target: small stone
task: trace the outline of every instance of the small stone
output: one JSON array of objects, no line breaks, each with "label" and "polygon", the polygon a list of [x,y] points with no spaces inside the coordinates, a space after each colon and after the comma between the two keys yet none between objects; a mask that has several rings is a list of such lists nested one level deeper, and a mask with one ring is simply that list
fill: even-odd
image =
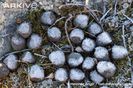
[{"label": "small stone", "polygon": [[95,46],[95,41],[89,38],[87,38],[83,40],[82,45],[83,50],[87,51],[85,52],[89,52],[93,51],[96,45]]},{"label": "small stone", "polygon": [[43,80],[45,75],[44,72],[43,68],[38,65],[34,64],[36,65],[31,66],[28,72],[29,76],[31,80],[32,81],[36,81],[34,82],[41,81]]},{"label": "small stone", "polygon": [[112,43],[112,40],[110,36],[107,32],[102,32],[104,33],[99,34],[97,37],[96,43],[99,45],[104,46],[109,44]]},{"label": "small stone", "polygon": [[79,14],[79,16],[78,14],[74,20],[74,25],[77,27],[83,28],[87,27],[89,19],[87,15],[81,14]]},{"label": "small stone", "polygon": [[35,49],[40,48],[42,41],[42,37],[37,34],[32,34],[29,40],[28,41],[28,48]]},{"label": "small stone", "polygon": [[73,43],[77,44],[81,43],[84,38],[84,32],[80,29],[76,28],[72,30],[70,34],[70,38]]},{"label": "small stone", "polygon": [[7,56],[3,61],[7,66],[10,70],[16,70],[18,66],[18,59],[16,55],[12,54],[11,54]]},{"label": "small stone", "polygon": [[6,77],[7,75],[8,77],[9,72],[10,72],[6,65],[2,63],[0,63],[0,79],[2,79]]},{"label": "small stone", "polygon": [[97,70],[100,74],[106,78],[110,78],[111,77],[115,74],[116,70],[116,66],[111,62],[107,61],[100,61],[97,65]]},{"label": "small stone", "polygon": [[104,76],[103,78],[95,69],[94,71],[90,72],[90,78],[94,83],[99,84],[104,80]]},{"label": "small stone", "polygon": [[52,63],[53,64],[58,66],[63,65],[64,65],[65,61],[65,55],[63,51],[56,50],[58,51],[54,51],[49,54],[49,59]]},{"label": "small stone", "polygon": [[112,55],[113,59],[117,60],[125,58],[128,54],[128,51],[125,47],[117,45],[114,45],[112,48]]},{"label": "small stone", "polygon": [[94,56],[100,61],[103,60],[109,60],[109,53],[107,49],[103,47],[99,47],[101,46],[95,48]]},{"label": "small stone", "polygon": [[94,35],[96,35],[102,32],[102,28],[100,27],[101,26],[94,22],[92,23],[91,23],[88,29],[88,32]]},{"label": "small stone", "polygon": [[48,29],[47,34],[49,39],[54,42],[59,41],[59,40],[61,37],[61,33],[60,29],[56,27],[51,27],[53,28]]},{"label": "small stone", "polygon": [[35,59],[31,52],[28,51],[24,53],[21,58],[23,62],[30,63],[34,63],[35,61]]},{"label": "small stone", "polygon": [[55,80],[62,82],[66,82],[68,78],[68,75],[66,69],[62,68],[60,68],[56,70],[55,75]]},{"label": "small stone", "polygon": [[28,38],[31,34],[32,33],[31,24],[26,22],[25,22],[21,24],[20,25],[17,29],[17,32],[24,38]]},{"label": "small stone", "polygon": [[82,70],[78,69],[74,68],[76,69],[71,69],[70,72],[70,79],[75,82],[79,82],[83,80],[85,77],[85,75]]},{"label": "small stone", "polygon": [[25,43],[26,43],[25,39],[18,35],[14,35],[13,37],[12,35],[11,41],[11,45],[14,50],[21,50],[25,48]]},{"label": "small stone", "polygon": [[79,53],[74,52],[72,53],[68,56],[68,64],[72,67],[76,67],[80,65],[83,61],[84,57],[83,59],[83,56]]},{"label": "small stone", "polygon": [[43,13],[41,17],[41,21],[42,23],[47,25],[51,25],[55,22],[56,18],[55,14],[51,11],[47,11]]},{"label": "small stone", "polygon": [[88,57],[86,57],[82,65],[82,68],[86,70],[90,70],[93,69],[96,64],[97,60],[96,62],[96,58]]}]

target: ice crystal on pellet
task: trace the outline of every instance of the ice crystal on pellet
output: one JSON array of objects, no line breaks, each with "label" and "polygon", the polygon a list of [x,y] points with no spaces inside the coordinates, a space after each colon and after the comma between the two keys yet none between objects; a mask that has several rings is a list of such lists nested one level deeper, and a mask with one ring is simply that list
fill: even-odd
[{"label": "ice crystal on pellet", "polygon": [[71,69],[70,72],[70,79],[75,82],[78,82],[83,80],[85,76],[84,72],[79,69]]},{"label": "ice crystal on pellet", "polygon": [[97,37],[96,43],[99,45],[104,46],[109,44],[112,43],[112,40],[110,36],[107,32],[102,32],[104,33],[99,34]]},{"label": "ice crystal on pellet", "polygon": [[66,70],[67,69],[61,68],[60,68],[56,70],[55,75],[55,80],[62,82],[66,82],[68,78],[68,74]]},{"label": "ice crystal on pellet", "polygon": [[90,78],[93,82],[97,84],[101,83],[104,79],[104,77],[102,77],[95,69],[94,71],[90,72]]},{"label": "ice crystal on pellet", "polygon": [[49,55],[49,59],[52,63],[52,64],[60,66],[58,65],[64,65],[65,61],[65,56],[64,52],[60,51],[54,51],[50,53]]},{"label": "ice crystal on pellet", "polygon": [[70,34],[70,38],[73,43],[77,44],[81,43],[81,42],[84,38],[84,32],[80,29],[76,28],[72,30]]},{"label": "ice crystal on pellet", "polygon": [[98,72],[105,77],[108,78],[112,77],[115,73],[116,69],[116,66],[111,62],[105,61],[100,61],[99,63],[98,61],[97,68]]},{"label": "ice crystal on pellet", "polygon": [[34,65],[30,67],[28,72],[30,72],[28,74],[31,80],[34,81],[39,81],[43,80],[45,75],[44,72],[43,68],[38,65]]},{"label": "ice crystal on pellet", "polygon": [[90,52],[94,50],[95,46],[96,46],[94,40],[93,40],[89,38],[85,38],[82,43],[82,46],[83,50],[87,51],[85,52]]},{"label": "ice crystal on pellet", "polygon": [[17,29],[17,31],[22,37],[27,38],[31,35],[32,32],[31,25],[30,23],[25,22],[21,24],[20,25]]},{"label": "ice crystal on pellet", "polygon": [[3,61],[7,66],[10,70],[15,70],[18,66],[18,59],[16,55],[12,54],[10,55],[8,55]]},{"label": "ice crystal on pellet", "polygon": [[74,25],[77,27],[83,28],[87,27],[89,19],[87,15],[81,14],[79,14],[79,16],[78,14],[74,20]]},{"label": "ice crystal on pellet", "polygon": [[89,25],[88,32],[89,32],[94,35],[96,35],[102,32],[102,30],[100,26],[96,23],[92,23]]},{"label": "ice crystal on pellet", "polygon": [[12,48],[15,50],[21,50],[25,48],[25,43],[26,43],[25,39],[18,35],[14,35],[13,37],[12,35],[11,42]]},{"label": "ice crystal on pellet", "polygon": [[96,58],[88,57],[86,57],[82,65],[82,68],[86,70],[90,70],[93,69],[96,64]]},{"label": "ice crystal on pellet", "polygon": [[31,52],[28,51],[24,53],[21,58],[23,62],[30,63],[34,63],[35,61],[35,59]]},{"label": "ice crystal on pellet", "polygon": [[42,37],[41,37],[37,34],[32,34],[29,40],[28,41],[28,47],[32,49],[36,49],[40,47],[42,42]]},{"label": "ice crystal on pellet", "polygon": [[116,45],[115,44],[112,48],[112,57],[116,60],[118,60],[124,58],[128,55],[128,53],[127,49],[122,46]]},{"label": "ice crystal on pellet", "polygon": [[56,27],[51,27],[53,28],[49,28],[47,32],[48,38],[52,41],[56,42],[57,41],[61,38],[61,33],[60,29]]},{"label": "ice crystal on pellet", "polygon": [[47,25],[51,25],[55,22],[56,18],[55,14],[51,11],[47,11],[43,13],[41,17],[41,21],[42,23]]},{"label": "ice crystal on pellet", "polygon": [[71,67],[75,67],[80,65],[83,61],[83,59],[84,59],[80,53],[74,53],[76,52],[72,53],[68,56],[68,63]]},{"label": "ice crystal on pellet", "polygon": [[109,60],[109,54],[107,49],[103,47],[96,47],[95,49],[94,56],[99,60]]}]

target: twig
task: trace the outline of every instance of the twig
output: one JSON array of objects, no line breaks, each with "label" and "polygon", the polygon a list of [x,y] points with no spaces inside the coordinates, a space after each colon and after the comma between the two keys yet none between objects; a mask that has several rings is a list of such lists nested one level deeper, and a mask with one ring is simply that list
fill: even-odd
[{"label": "twig", "polygon": [[71,47],[72,53],[74,50],[74,48],[69,38],[68,32],[67,27],[68,29],[67,25],[69,20],[70,21],[71,20],[73,16],[70,14],[69,18],[66,20],[65,25],[65,33],[68,41]]},{"label": "twig", "polygon": [[70,81],[69,79],[67,83],[67,88],[71,88]]},{"label": "twig", "polygon": [[0,56],[0,60],[1,60],[7,56],[11,54],[14,54],[23,52],[33,50],[31,49],[23,49],[25,50],[16,51],[9,53],[6,54],[1,57]]},{"label": "twig", "polygon": [[60,47],[53,42],[51,43],[60,50],[62,50]]},{"label": "twig", "polygon": [[124,47],[127,48],[127,46],[125,40],[125,26],[123,24],[122,29],[122,36]]},{"label": "twig", "polygon": [[129,17],[123,13],[122,12],[123,16],[124,16],[130,21],[133,23],[133,20]]},{"label": "twig", "polygon": [[100,21],[101,24],[101,22],[107,15],[112,9],[111,7],[101,18]]},{"label": "twig", "polygon": [[63,16],[62,17],[56,20],[49,28],[53,27],[55,24],[61,20],[66,18],[67,17]]},{"label": "twig", "polygon": [[114,12],[114,15],[116,15],[117,10],[116,12],[117,7],[116,9],[118,2],[118,0],[115,0]]},{"label": "twig", "polygon": [[33,54],[42,58],[46,58],[48,57],[43,55],[36,53]]}]

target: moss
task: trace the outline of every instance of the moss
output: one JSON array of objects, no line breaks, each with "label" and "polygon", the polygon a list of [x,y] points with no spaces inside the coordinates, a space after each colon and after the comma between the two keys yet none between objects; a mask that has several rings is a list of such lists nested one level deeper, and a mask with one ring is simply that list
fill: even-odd
[{"label": "moss", "polygon": [[84,11],[84,7],[82,6],[80,6],[76,5],[78,6],[74,5],[67,5],[69,6],[65,5],[67,6],[62,6],[59,10],[60,14],[63,15],[73,14],[80,13]]}]

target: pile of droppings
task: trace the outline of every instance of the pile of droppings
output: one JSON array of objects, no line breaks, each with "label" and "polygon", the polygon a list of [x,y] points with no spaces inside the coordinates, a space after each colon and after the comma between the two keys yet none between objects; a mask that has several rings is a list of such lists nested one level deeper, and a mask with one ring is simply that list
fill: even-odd
[{"label": "pile of droppings", "polygon": [[[51,11],[45,11],[40,18],[42,25],[44,25],[48,26],[47,30],[43,30],[47,32],[46,36],[49,41],[50,44],[54,44],[58,46],[59,43],[64,40],[64,39],[69,41],[70,46],[70,52],[66,52],[61,48],[51,51],[47,56],[46,54],[47,59],[51,62],[51,64],[55,66],[54,78],[52,79],[61,82],[68,82],[66,81],[70,80],[73,82],[83,82],[83,81],[87,76],[89,80],[90,80],[97,84],[101,83],[102,82],[106,79],[110,78],[114,75],[117,70],[117,69],[113,61],[116,60],[124,59],[128,54],[128,50],[122,46],[114,44],[112,38],[108,32],[104,31],[104,30],[100,25],[100,24],[94,21],[92,22],[89,15],[87,14],[76,14],[76,16],[72,18],[71,22],[72,26],[71,30],[65,30],[65,28],[62,28],[55,25],[58,17],[55,17],[58,15]],[[40,66],[40,65],[36,63],[36,59],[33,52],[31,51],[26,51],[21,54],[22,55],[12,53],[8,55],[4,58],[0,64],[0,79],[4,79],[8,75],[10,71],[14,71],[19,68],[19,62],[17,61],[20,61],[27,64],[31,64],[31,65],[28,69],[28,74],[30,78],[30,80],[36,82],[40,81],[45,80],[46,76],[45,74],[46,70],[45,71],[45,66]],[[11,43],[13,50],[18,51],[25,50],[23,49],[35,50],[42,49],[42,48],[45,44],[43,43],[44,38],[39,34],[33,32],[32,27],[33,24],[29,23],[31,22],[26,22],[21,23],[17,28],[15,35],[13,35],[11,39]],[[85,33],[87,32],[88,34]]]}]

